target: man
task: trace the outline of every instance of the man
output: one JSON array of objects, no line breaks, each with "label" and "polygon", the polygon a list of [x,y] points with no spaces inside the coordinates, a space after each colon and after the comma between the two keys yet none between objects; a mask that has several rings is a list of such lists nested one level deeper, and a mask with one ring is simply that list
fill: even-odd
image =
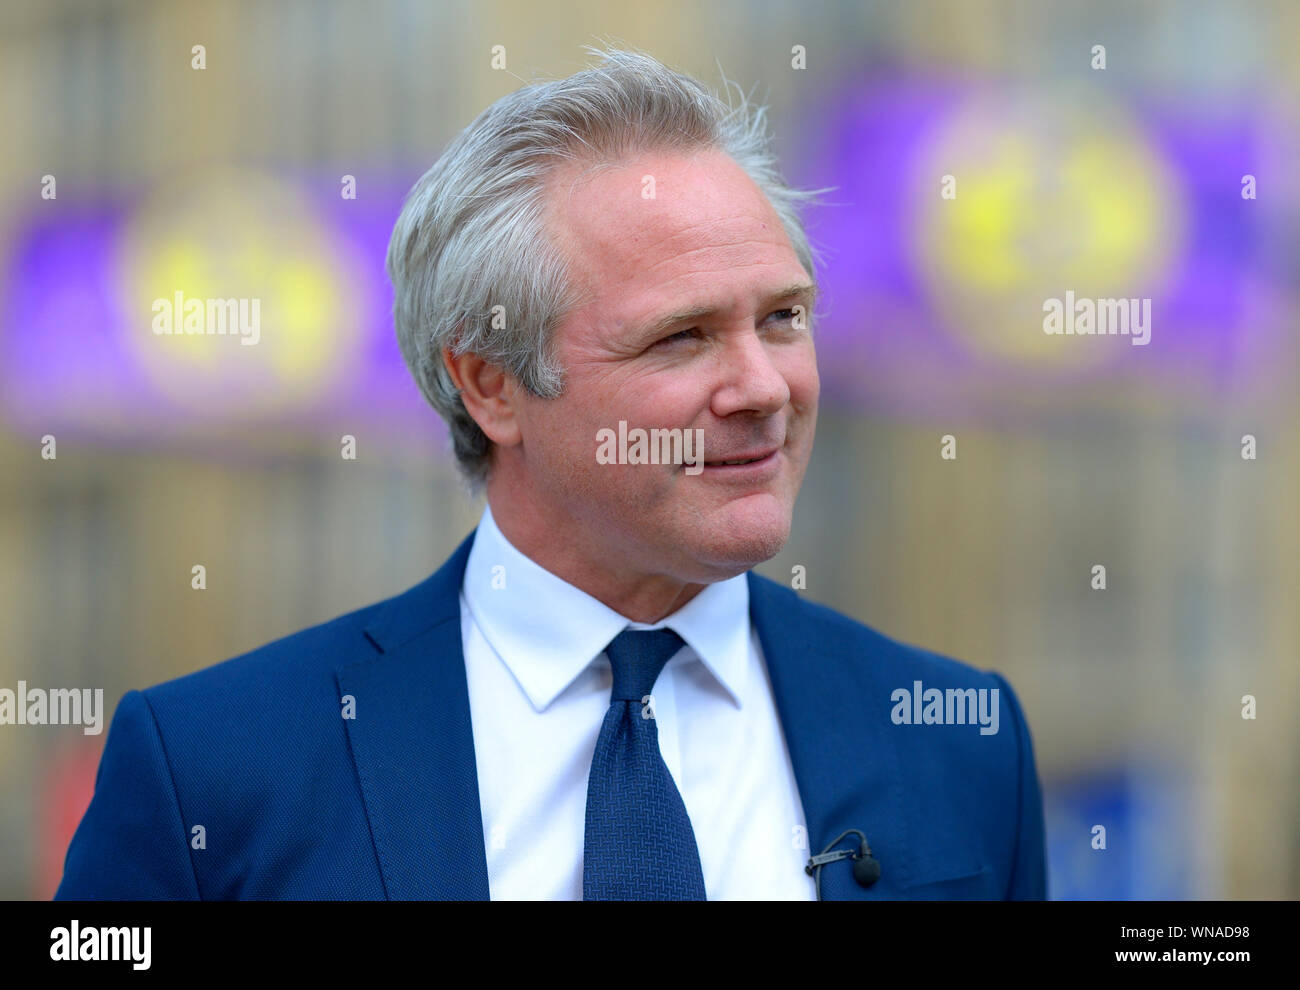
[{"label": "man", "polygon": [[479,527],[432,577],[402,595],[121,701],[111,728],[92,804],[70,847],[59,898],[383,898],[732,899],[1044,898],[1043,813],[1029,732],[1015,696],[1002,678],[892,641],[750,571],[783,548],[813,442],[819,384],[809,318],[816,294],[812,259],[795,207],[803,195],[782,185],[757,112],[728,108],[697,83],[636,52],[610,51],[595,69],[504,97],[459,135],[408,197],[388,250],[398,339],[423,393],[449,423],[459,464],[489,503]]}]

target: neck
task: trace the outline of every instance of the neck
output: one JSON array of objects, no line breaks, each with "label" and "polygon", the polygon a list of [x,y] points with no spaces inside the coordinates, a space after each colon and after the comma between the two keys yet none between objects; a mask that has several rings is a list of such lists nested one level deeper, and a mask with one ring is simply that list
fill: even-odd
[{"label": "neck", "polygon": [[[533,505],[523,512],[509,494],[488,482],[488,501],[495,523],[510,544],[536,564],[632,621],[652,624],[679,610],[705,588],[705,584],[687,582],[666,574],[645,573],[609,566],[607,562],[622,556],[615,550],[588,547],[584,541],[593,528],[576,519],[542,516]],[[578,534],[573,539],[555,540],[557,534]]]}]

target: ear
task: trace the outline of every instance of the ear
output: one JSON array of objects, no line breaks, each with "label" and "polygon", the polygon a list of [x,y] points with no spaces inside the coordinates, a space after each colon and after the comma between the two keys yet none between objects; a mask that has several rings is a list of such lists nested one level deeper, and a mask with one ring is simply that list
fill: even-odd
[{"label": "ear", "polygon": [[443,363],[458,389],[467,411],[487,437],[496,445],[506,447],[518,444],[521,438],[516,412],[519,383],[499,366],[488,362],[470,351],[455,356],[450,348],[443,348],[442,354]]}]

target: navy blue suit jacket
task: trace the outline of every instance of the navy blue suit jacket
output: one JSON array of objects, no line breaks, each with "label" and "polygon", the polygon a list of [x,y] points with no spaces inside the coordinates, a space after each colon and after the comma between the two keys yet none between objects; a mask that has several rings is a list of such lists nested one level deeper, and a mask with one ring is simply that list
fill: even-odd
[{"label": "navy blue suit jacket", "polygon": [[[486,899],[489,887],[461,634],[459,591],[473,533],[435,574],[403,594],[285,638],[232,660],[123,697],[112,720],[91,803],[68,849],[59,899]],[[874,887],[858,887],[844,861],[823,868],[822,897],[836,900],[1045,898],[1044,822],[1031,738],[1017,699],[1003,678],[892,640],[751,571],[750,608],[766,660],[807,823],[810,855],[850,827],[864,831],[884,872]],[[893,724],[891,692],[920,680],[926,688],[1000,688],[999,732],[981,736],[978,726]],[[342,718],[342,697],[355,698],[355,718]]]}]

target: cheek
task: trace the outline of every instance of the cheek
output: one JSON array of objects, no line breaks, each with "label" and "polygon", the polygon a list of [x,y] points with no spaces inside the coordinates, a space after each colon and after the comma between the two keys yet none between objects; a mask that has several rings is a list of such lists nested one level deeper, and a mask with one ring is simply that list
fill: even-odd
[{"label": "cheek", "polygon": [[525,419],[521,423],[526,469],[534,484],[546,490],[557,491],[573,486],[587,472],[588,462],[595,463],[595,429],[588,430],[583,418],[584,413],[579,404],[574,402],[570,393],[554,399],[534,399],[529,402]]},{"label": "cheek", "polygon": [[619,419],[627,420],[629,427],[654,428],[685,428],[699,421],[708,407],[712,388],[709,370],[697,367],[683,367],[672,372],[622,383],[607,405],[611,420],[607,425],[615,428]]},{"label": "cheek", "polygon": [[820,384],[815,351],[810,341],[807,346],[791,353],[788,361],[780,368],[790,390],[792,404],[802,407],[815,407],[819,396]]},{"label": "cheek", "polygon": [[627,392],[590,394],[571,384],[564,395],[530,417],[528,436],[540,456],[541,463],[534,469],[543,476],[535,480],[551,489],[588,500],[624,505],[634,499],[633,493],[650,481],[642,467],[601,463],[596,456],[601,446],[600,430],[612,430],[617,437],[620,420],[626,421],[629,427],[650,425],[656,405],[652,400]]}]

